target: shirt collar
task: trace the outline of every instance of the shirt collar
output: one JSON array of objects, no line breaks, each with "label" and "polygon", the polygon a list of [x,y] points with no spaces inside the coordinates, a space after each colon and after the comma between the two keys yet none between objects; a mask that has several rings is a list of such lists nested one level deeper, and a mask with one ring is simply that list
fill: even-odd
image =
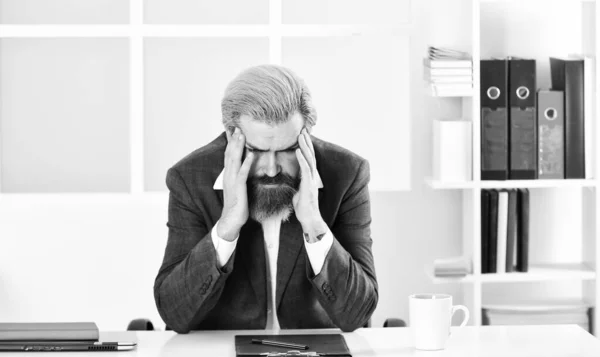
[{"label": "shirt collar", "polygon": [[[213,186],[214,191],[215,190],[223,190],[223,177],[224,171],[223,169],[217,178]],[[319,189],[323,188],[323,183],[319,174],[316,170],[316,174],[317,184]]]}]

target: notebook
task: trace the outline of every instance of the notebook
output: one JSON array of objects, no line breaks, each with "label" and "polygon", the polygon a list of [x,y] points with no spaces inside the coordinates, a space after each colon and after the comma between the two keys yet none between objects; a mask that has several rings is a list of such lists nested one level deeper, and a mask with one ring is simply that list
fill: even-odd
[{"label": "notebook", "polygon": [[46,322],[44,323],[0,323],[0,341],[21,341],[30,340],[45,341],[49,340],[54,341],[66,340],[89,341],[97,341],[99,338],[99,331],[97,325],[93,322],[58,322],[54,323]]},{"label": "notebook", "polygon": [[[236,335],[235,340],[236,356],[283,356],[287,353],[294,356],[315,356],[315,353],[320,356],[327,356],[352,357],[345,340],[341,334],[307,334],[303,335]],[[267,345],[253,343],[252,339],[280,342],[284,342],[308,346],[308,349],[297,349]]]},{"label": "notebook", "polygon": [[114,341],[99,341],[100,336],[98,328],[94,322],[73,322],[47,323],[0,323],[0,352],[5,351],[114,351],[132,350],[138,345],[134,342]]}]

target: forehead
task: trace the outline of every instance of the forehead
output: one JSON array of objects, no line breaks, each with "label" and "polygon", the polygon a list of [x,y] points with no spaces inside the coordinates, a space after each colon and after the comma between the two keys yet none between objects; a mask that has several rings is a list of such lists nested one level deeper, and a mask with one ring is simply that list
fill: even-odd
[{"label": "forehead", "polygon": [[275,125],[271,125],[252,119],[252,117],[245,115],[240,115],[240,128],[246,138],[246,143],[255,148],[262,150],[271,150],[275,151],[287,148],[297,143],[297,139],[304,125],[304,121],[302,117],[299,113],[295,113],[287,122]]}]

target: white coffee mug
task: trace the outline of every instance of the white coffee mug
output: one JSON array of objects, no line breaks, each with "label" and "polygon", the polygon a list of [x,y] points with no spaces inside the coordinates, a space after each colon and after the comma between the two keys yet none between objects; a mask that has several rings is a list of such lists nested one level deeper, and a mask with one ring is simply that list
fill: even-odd
[{"label": "white coffee mug", "polygon": [[447,294],[425,293],[420,294],[414,294],[409,296],[409,325],[416,350],[439,350],[444,349],[449,336],[452,317],[457,310],[462,310],[464,314],[464,318],[460,325],[461,328],[466,325],[470,316],[468,308],[462,305],[452,305],[452,296]]}]

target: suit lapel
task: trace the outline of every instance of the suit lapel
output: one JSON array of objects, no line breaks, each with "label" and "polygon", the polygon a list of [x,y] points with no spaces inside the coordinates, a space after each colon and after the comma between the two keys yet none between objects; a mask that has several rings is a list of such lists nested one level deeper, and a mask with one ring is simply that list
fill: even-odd
[{"label": "suit lapel", "polygon": [[238,250],[237,254],[242,256],[245,269],[260,306],[266,311],[267,297],[266,261],[264,247],[263,233],[260,224],[252,220],[248,220],[241,230],[240,234]]},{"label": "suit lapel", "polygon": [[276,299],[276,306],[279,307],[283,294],[288,284],[297,261],[300,252],[303,246],[303,241],[302,228],[295,215],[293,213],[288,222],[282,223],[280,231],[280,242],[277,263]]}]

